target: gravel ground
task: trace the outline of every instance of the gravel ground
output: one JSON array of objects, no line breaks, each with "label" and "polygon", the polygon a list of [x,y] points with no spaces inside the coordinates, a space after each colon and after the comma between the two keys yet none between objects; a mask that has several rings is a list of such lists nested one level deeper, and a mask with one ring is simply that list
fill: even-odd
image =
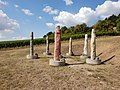
[{"label": "gravel ground", "polygon": [[[112,37],[98,37],[97,40],[97,54],[100,58],[102,60],[103,64],[99,65],[89,65],[82,62],[79,57],[82,52],[83,48],[83,39],[73,41],[73,51],[75,55],[76,56],[69,57],[65,56],[66,60],[66,61],[69,65],[61,67],[53,67],[49,66],[49,59],[53,58],[53,55],[49,56],[45,56],[41,54],[45,51],[45,45],[41,45],[35,46],[34,51],[38,53],[40,58],[35,60],[28,60],[27,61],[26,56],[29,52],[29,47],[25,47],[8,49],[1,49],[0,52],[0,90],[120,90],[120,36],[116,36]],[[62,41],[62,54],[64,55],[67,53],[68,49],[68,41],[64,41],[63,43]],[[50,44],[50,52],[54,53],[53,52],[53,50],[54,44]]]}]

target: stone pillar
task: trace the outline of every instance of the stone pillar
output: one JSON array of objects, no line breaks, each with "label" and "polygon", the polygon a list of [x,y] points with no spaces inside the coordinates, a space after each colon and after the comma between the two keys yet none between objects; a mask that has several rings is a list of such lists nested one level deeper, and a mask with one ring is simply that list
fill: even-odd
[{"label": "stone pillar", "polygon": [[92,29],[91,42],[91,60],[95,60],[96,56],[96,36],[95,31],[96,30]]},{"label": "stone pillar", "polygon": [[89,56],[88,55],[88,34],[85,34],[85,40],[84,44],[83,55]]},{"label": "stone pillar", "polygon": [[101,62],[101,60],[97,57],[96,56],[96,33],[94,29],[92,29],[91,38],[91,57],[86,59],[86,63],[91,64],[100,64]]},{"label": "stone pillar", "polygon": [[34,52],[33,45],[33,32],[31,32],[30,35],[30,56],[33,56]]},{"label": "stone pillar", "polygon": [[61,34],[60,27],[58,25],[56,28],[55,36],[55,40],[54,53],[54,60],[60,61],[59,60],[59,56],[61,51],[60,52],[61,46]]},{"label": "stone pillar", "polygon": [[64,66],[65,64],[65,59],[61,57],[60,58],[61,52],[61,33],[60,26],[57,26],[56,29],[55,35],[55,39],[54,52],[54,59],[51,59],[49,63],[51,66]]},{"label": "stone pillar", "polygon": [[86,60],[87,57],[88,59],[88,34],[85,34],[85,39],[84,44],[83,53],[80,57],[80,59],[85,60]]},{"label": "stone pillar", "polygon": [[47,35],[46,40],[46,52],[42,53],[45,55],[51,55],[51,53],[49,51],[49,37]]},{"label": "stone pillar", "polygon": [[31,32],[30,35],[30,53],[31,54],[27,55],[27,59],[34,59],[38,58],[38,54],[36,53],[34,54],[33,41],[33,32]]},{"label": "stone pillar", "polygon": [[65,54],[68,56],[73,56],[74,55],[72,51],[72,38],[70,36],[69,45],[69,52]]}]

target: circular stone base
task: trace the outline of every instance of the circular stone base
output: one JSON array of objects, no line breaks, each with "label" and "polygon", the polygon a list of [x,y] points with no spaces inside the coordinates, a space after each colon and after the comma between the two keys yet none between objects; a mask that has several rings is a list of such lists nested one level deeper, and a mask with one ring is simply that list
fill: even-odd
[{"label": "circular stone base", "polygon": [[81,55],[80,58],[81,60],[85,60],[89,57],[85,55]]},{"label": "circular stone base", "polygon": [[65,59],[61,60],[62,61],[57,61],[56,59],[56,61],[52,59],[50,59],[49,64],[49,65],[54,66],[65,66],[66,62],[65,64]]},{"label": "circular stone base", "polygon": [[95,65],[101,64],[101,61],[97,56],[95,60],[92,60],[89,58],[86,59],[86,63],[89,64],[97,64]]},{"label": "circular stone base", "polygon": [[43,55],[51,55],[53,54],[49,53],[43,52]]},{"label": "circular stone base", "polygon": [[66,56],[74,56],[74,54],[72,53],[66,53]]},{"label": "circular stone base", "polygon": [[33,56],[27,55],[26,58],[29,59],[37,59],[38,58],[38,54],[36,52]]},{"label": "circular stone base", "polygon": [[64,59],[64,57],[61,53],[59,56],[60,59]]}]

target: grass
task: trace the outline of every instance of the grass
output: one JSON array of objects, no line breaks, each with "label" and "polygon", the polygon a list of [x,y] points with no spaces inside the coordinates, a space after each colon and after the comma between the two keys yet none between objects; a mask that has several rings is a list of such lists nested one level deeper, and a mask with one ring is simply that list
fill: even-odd
[{"label": "grass", "polygon": [[[62,42],[62,54],[66,57],[66,61],[69,65],[62,67],[53,67],[49,66],[49,59],[53,58],[53,54],[52,56],[46,56],[42,55],[45,49],[45,45],[36,45],[34,49],[36,53],[38,53],[40,58],[35,60],[28,60],[27,61],[26,56],[29,52],[29,47],[25,48],[26,47],[20,48],[13,48],[1,49],[0,52],[0,90],[73,90],[71,89],[78,90],[110,90],[114,89],[115,90],[119,90],[120,86],[120,68],[119,70],[120,64],[120,36],[114,36],[110,37],[101,37],[97,38],[97,55],[101,54],[99,55],[100,59],[103,61],[107,60],[114,55],[116,56],[112,58],[104,64],[100,65],[90,65],[83,63],[81,64],[82,61],[79,59],[79,55],[82,53],[83,45],[84,42],[83,39],[73,40],[73,51],[76,56],[68,57],[64,55],[68,52],[68,41],[66,41]],[[53,52],[54,44],[50,44],[50,52],[54,53]],[[89,49],[89,54],[90,52],[90,47]]]}]

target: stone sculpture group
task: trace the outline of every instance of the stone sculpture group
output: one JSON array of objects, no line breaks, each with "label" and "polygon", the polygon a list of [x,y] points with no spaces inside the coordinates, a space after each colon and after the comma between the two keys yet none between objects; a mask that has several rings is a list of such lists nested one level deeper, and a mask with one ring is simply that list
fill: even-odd
[{"label": "stone sculpture group", "polygon": [[[89,57],[88,52],[88,34],[85,34],[85,38],[83,52],[81,56],[80,57],[81,60],[85,60],[87,64],[101,64],[101,59],[100,61],[99,57],[96,56],[96,33],[94,29],[92,29],[91,36],[91,43],[90,47],[91,49],[91,53]],[[61,54],[61,33],[60,26],[57,26],[56,28],[55,35],[54,50],[54,57],[55,58],[51,59],[50,58],[49,65],[54,66],[65,66],[66,64],[65,59]],[[36,53],[34,53],[33,42],[33,32],[31,32],[30,35],[30,53],[31,54],[27,55],[27,59],[36,59],[38,58],[38,54]],[[72,49],[72,39],[70,36],[69,45],[69,52],[65,54],[68,56],[74,56]],[[49,38],[47,35],[46,40],[46,51],[42,54],[47,55],[51,55],[51,53],[49,51]]]}]

